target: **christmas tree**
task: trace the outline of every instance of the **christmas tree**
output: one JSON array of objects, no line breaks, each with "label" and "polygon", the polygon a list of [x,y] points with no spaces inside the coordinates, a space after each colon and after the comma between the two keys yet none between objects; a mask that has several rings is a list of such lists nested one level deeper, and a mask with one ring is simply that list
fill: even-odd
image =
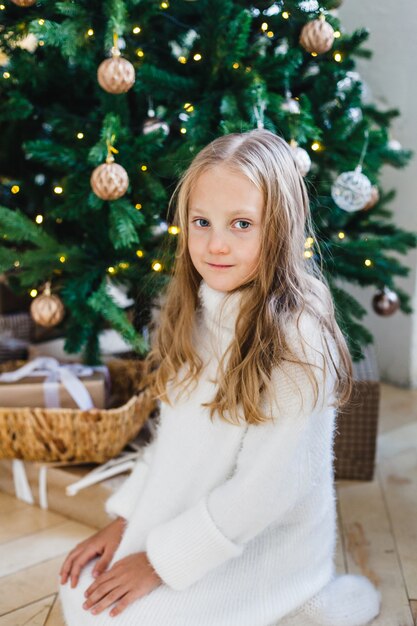
[{"label": "christmas tree", "polygon": [[[345,32],[337,14],[337,0],[290,0],[249,2],[230,0],[102,0],[52,1],[15,0],[0,5],[1,94],[0,219],[1,235],[0,266],[14,289],[39,294],[47,287],[53,291],[38,297],[40,315],[57,315],[50,323],[61,323],[68,352],[83,351],[86,363],[100,362],[98,335],[107,324],[118,330],[140,355],[150,347],[141,332],[148,322],[151,302],[171,275],[178,229],[170,223],[169,200],[179,176],[199,149],[221,134],[263,127],[287,139],[310,190],[312,216],[318,240],[305,239],[305,261],[318,258],[333,294],[339,321],[356,359],[373,336],[360,322],[366,310],[341,286],[344,281],[378,288],[374,305],[383,315],[398,308],[410,314],[409,296],[395,285],[395,276],[406,276],[410,270],[389,254],[390,250],[403,254],[417,245],[417,235],[395,226],[389,206],[396,192],[379,187],[380,169],[386,163],[402,168],[412,155],[389,136],[390,123],[399,110],[381,110],[363,99],[363,81],[355,69],[355,56],[369,57],[371,53],[364,47],[369,31]],[[120,304],[120,290],[136,303],[136,316],[132,323]]]}]

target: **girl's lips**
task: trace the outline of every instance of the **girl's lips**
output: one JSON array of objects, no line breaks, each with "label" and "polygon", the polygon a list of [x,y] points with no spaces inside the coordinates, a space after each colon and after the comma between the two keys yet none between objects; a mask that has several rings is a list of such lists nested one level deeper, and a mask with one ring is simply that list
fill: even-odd
[{"label": "girl's lips", "polygon": [[220,265],[208,263],[211,267],[218,268],[223,269],[221,268],[225,268],[234,267],[231,265]]}]

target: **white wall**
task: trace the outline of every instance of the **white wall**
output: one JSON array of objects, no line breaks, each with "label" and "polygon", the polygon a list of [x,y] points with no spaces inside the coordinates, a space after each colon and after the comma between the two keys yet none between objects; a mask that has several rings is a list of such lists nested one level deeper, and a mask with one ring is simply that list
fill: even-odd
[{"label": "white wall", "polygon": [[[385,191],[394,187],[398,194],[390,206],[397,225],[407,230],[417,231],[417,71],[416,67],[417,51],[417,2],[413,0],[404,0],[400,3],[394,0],[344,0],[338,12],[343,26],[349,33],[359,27],[367,27],[370,31],[370,36],[364,46],[373,51],[372,59],[357,59],[357,69],[370,89],[373,101],[381,108],[398,108],[402,114],[392,124],[391,138],[399,140],[403,147],[415,150],[415,156],[406,168],[400,170],[387,165],[382,169],[381,185]],[[417,252],[415,248],[405,256],[389,251],[389,256],[395,256],[405,265],[410,267],[409,277],[396,277],[396,284],[410,295],[414,314],[406,315],[400,311],[389,317],[380,317],[373,311],[371,302],[375,291],[374,287],[366,288],[350,286],[349,290],[368,312],[361,322],[373,333],[381,380],[407,387],[417,388]]]}]

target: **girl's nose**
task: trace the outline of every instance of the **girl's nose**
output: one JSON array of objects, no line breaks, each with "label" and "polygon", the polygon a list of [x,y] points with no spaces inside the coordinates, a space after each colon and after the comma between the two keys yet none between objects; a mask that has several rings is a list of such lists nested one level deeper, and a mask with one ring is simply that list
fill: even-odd
[{"label": "girl's nose", "polygon": [[209,241],[208,248],[210,253],[214,254],[217,253],[222,253],[229,252],[230,248],[225,235],[221,233],[212,231]]}]

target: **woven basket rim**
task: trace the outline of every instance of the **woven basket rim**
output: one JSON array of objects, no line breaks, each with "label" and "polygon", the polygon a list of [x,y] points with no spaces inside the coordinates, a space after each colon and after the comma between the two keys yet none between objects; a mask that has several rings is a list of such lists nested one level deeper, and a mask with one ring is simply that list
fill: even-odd
[{"label": "woven basket rim", "polygon": [[79,415],[86,412],[95,414],[96,413],[105,413],[110,415],[122,410],[125,410],[131,406],[139,397],[136,393],[124,404],[117,407],[113,407],[108,409],[104,408],[93,407],[89,409],[52,407],[53,408],[24,406],[20,407],[13,406],[9,407],[5,406],[0,406],[0,415],[6,411],[9,413],[15,411],[21,412],[27,410],[33,411],[40,410],[47,415],[58,412],[61,414],[67,413],[73,415]]}]

